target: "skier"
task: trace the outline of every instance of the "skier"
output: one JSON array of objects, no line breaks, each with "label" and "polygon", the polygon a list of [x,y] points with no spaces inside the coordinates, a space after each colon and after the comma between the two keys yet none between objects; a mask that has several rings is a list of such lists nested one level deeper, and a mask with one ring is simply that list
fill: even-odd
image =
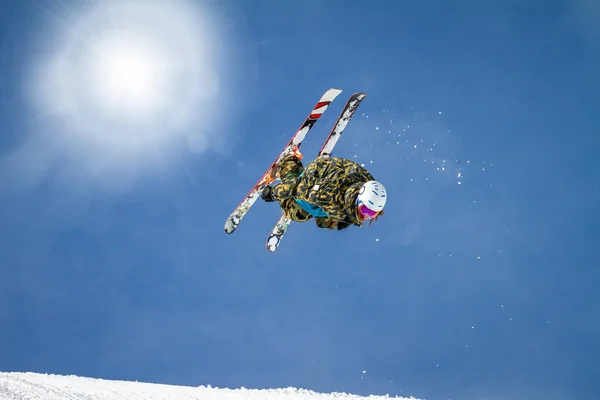
[{"label": "skier", "polygon": [[278,201],[286,216],[296,222],[306,222],[314,217],[317,226],[321,228],[342,230],[352,225],[361,227],[367,219],[371,223],[384,213],[383,209],[387,200],[385,187],[372,176],[365,168],[350,160],[343,158],[329,157],[317,158],[304,168],[301,160],[302,155],[296,146],[292,152],[284,157],[280,164],[279,172],[280,182],[272,186],[266,186],[261,194],[262,199],[267,202]]}]

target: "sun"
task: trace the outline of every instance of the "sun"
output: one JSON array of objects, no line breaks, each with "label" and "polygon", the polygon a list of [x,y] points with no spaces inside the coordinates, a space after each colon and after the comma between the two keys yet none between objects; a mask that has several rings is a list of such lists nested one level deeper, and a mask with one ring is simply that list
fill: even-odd
[{"label": "sun", "polygon": [[171,97],[170,88],[174,88],[175,81],[173,67],[170,62],[171,58],[166,50],[152,45],[151,41],[143,37],[132,36],[125,33],[117,33],[101,39],[90,49],[91,53],[85,70],[91,90],[99,107],[103,106],[119,113],[142,118],[159,111],[166,106],[165,101]]}]

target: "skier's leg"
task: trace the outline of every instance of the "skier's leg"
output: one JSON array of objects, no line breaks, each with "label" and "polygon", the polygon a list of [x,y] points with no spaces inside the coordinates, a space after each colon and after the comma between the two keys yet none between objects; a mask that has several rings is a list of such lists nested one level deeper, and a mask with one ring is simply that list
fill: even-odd
[{"label": "skier's leg", "polygon": [[261,194],[262,199],[267,202],[272,202],[277,200],[281,202],[286,199],[291,198],[299,177],[304,168],[300,159],[295,153],[290,153],[283,158],[278,167],[277,175],[280,177],[280,183],[270,186],[271,185],[265,186]]},{"label": "skier's leg", "polygon": [[312,215],[306,211],[292,198],[288,198],[280,201],[280,205],[283,211],[287,218],[289,218],[293,221],[298,222],[305,222],[311,219]]},{"label": "skier's leg", "polygon": [[295,154],[290,154],[282,160],[279,171],[280,183],[274,185],[271,190],[272,197],[276,200],[282,200],[292,198],[294,193],[300,176],[304,169],[302,162]]},{"label": "skier's leg", "polygon": [[296,156],[297,155],[293,153],[284,157],[281,162],[278,173],[280,179],[282,183],[287,183],[288,180],[297,178],[301,174],[304,169],[304,167],[300,158]]}]

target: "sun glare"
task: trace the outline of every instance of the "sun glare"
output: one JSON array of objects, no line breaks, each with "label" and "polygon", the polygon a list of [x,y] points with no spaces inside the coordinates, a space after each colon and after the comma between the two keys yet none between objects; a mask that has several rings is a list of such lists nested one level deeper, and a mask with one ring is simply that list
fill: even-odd
[{"label": "sun glare", "polygon": [[200,6],[198,2],[181,0],[158,1],[148,0],[107,0],[88,2],[74,11],[53,10],[51,21],[60,21],[49,26],[47,34],[37,40],[33,63],[35,67],[26,81],[36,117],[44,115],[44,121],[35,134],[41,137],[52,136],[55,143],[59,142],[86,161],[95,160],[100,163],[117,165],[134,160],[139,164],[153,151],[175,141],[193,143],[192,151],[203,152],[219,135],[208,129],[210,124],[219,124],[222,118],[216,106],[224,97],[223,81],[227,69],[222,66],[224,43],[219,42],[217,22],[210,12]]}]

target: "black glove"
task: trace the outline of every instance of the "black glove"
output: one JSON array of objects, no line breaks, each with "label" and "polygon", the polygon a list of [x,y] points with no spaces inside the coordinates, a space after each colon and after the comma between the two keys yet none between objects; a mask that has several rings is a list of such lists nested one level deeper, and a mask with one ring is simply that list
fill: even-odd
[{"label": "black glove", "polygon": [[261,193],[261,198],[266,202],[271,202],[275,201],[275,200],[272,193],[272,187],[268,185],[267,186],[266,185]]},{"label": "black glove", "polygon": [[350,223],[340,221],[340,222],[337,223],[337,230],[341,230],[346,228],[350,226],[352,224],[348,224]]}]

